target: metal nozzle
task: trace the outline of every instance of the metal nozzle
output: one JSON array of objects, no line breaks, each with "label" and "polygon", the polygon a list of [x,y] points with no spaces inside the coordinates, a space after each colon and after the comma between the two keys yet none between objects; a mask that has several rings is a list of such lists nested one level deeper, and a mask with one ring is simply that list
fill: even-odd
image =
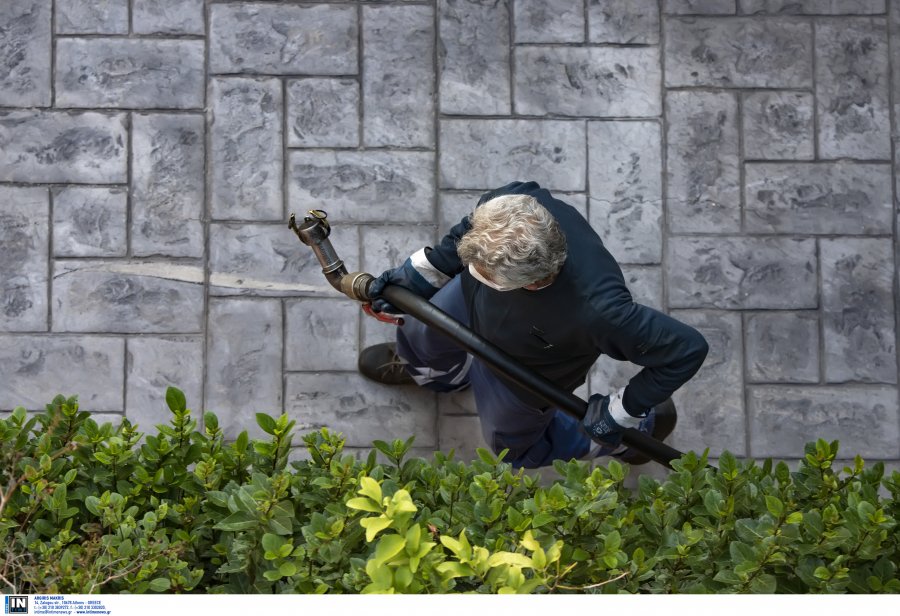
[{"label": "metal nozzle", "polygon": [[348,274],[342,260],[338,257],[328,237],[330,233],[330,226],[327,222],[327,214],[321,210],[310,210],[302,223],[298,227],[295,215],[291,214],[288,225],[303,243],[311,247],[317,259],[322,267],[322,271],[328,281],[336,290],[344,292],[341,283],[341,279]]}]

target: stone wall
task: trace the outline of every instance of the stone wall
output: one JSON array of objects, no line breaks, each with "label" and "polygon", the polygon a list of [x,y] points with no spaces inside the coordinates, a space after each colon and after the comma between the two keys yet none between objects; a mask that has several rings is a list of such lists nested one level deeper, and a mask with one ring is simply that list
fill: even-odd
[{"label": "stone wall", "polygon": [[[167,419],[163,392],[170,383],[184,389],[193,408],[214,410],[231,438],[245,428],[257,435],[254,412],[289,413],[304,430],[325,426],[343,431],[351,448],[415,433],[418,453],[454,447],[467,456],[482,443],[470,393],[439,397],[414,389],[381,387],[363,380],[354,369],[359,348],[391,338],[391,328],[369,319],[327,286],[311,253],[286,229],[287,214],[319,207],[329,212],[335,246],[350,267],[378,273],[436,238],[470,209],[481,192],[519,178],[538,180],[581,210],[619,259],[636,299],[699,327],[712,346],[704,368],[677,396],[681,422],[671,441],[678,447],[797,459],[806,440],[841,439],[844,453],[896,463],[900,456],[896,306],[898,139],[900,135],[900,0],[480,0],[284,2],[177,0],[18,0],[0,3],[0,409],[39,409],[57,392],[80,395],[82,406],[110,420],[123,414],[146,428]],[[636,367],[602,359],[578,394],[607,391],[628,381]]]}]

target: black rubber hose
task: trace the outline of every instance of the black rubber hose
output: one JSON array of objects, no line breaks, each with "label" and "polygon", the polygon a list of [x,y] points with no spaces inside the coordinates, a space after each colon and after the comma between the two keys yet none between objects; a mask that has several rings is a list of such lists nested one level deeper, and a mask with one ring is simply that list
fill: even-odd
[{"label": "black rubber hose", "polygon": [[[575,395],[562,389],[538,373],[524,366],[500,349],[475,333],[425,299],[400,286],[387,285],[381,295],[391,304],[430,327],[444,334],[497,371],[546,401],[553,407],[560,409],[581,422],[586,412],[587,402]],[[623,443],[661,464],[670,467],[672,461],[683,456],[681,452],[635,429],[628,429],[623,432]]]}]

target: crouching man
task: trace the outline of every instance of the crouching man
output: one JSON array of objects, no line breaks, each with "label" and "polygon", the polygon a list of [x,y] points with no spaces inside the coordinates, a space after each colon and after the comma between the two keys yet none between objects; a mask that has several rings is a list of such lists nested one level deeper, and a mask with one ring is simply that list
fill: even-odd
[{"label": "crouching man", "polygon": [[613,455],[630,464],[644,464],[649,458],[622,445],[622,430],[634,427],[662,441],[673,431],[677,415],[670,396],[697,372],[709,349],[704,337],[693,328],[651,308],[633,302],[619,266],[586,220],[573,208],[533,182],[516,182],[484,194],[472,213],[452,228],[436,247],[421,248],[401,266],[384,272],[370,287],[374,310],[398,312],[380,296],[387,284],[399,285],[425,298],[522,363],[570,392],[581,385],[600,354],[644,367],[622,390],[590,396],[584,421],[578,421],[500,375],[440,333],[409,317],[398,330],[396,343],[385,343],[364,349],[359,358],[359,372],[371,379],[389,385],[415,384],[441,393],[472,387],[484,437],[496,453],[508,448],[507,460],[517,467],[533,468],[550,465],[553,460]]}]

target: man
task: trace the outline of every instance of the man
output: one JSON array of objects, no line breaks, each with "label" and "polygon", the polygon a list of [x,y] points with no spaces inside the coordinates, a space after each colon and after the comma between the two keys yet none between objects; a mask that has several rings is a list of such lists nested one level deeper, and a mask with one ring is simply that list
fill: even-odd
[{"label": "man", "polygon": [[[367,348],[359,355],[359,370],[364,376],[385,384],[416,384],[441,393],[472,387],[485,440],[496,453],[509,448],[507,459],[515,466],[532,468],[549,465],[554,460],[613,454],[634,465],[648,462],[648,458],[621,445],[622,430],[635,427],[661,440],[673,431],[677,414],[669,396],[696,373],[709,351],[705,339],[694,329],[659,312],[633,302],[619,267],[588,223],[576,210],[533,182],[516,182],[484,194],[471,214],[454,226],[435,248],[426,247],[411,256],[402,266],[384,272],[369,289],[377,299],[387,284],[398,284],[425,298],[519,361],[570,392],[581,385],[600,354],[644,366],[619,392],[591,395],[583,423],[578,421],[500,375],[454,344],[450,339],[410,318],[398,330],[396,344],[386,343]],[[382,298],[373,302],[374,310],[397,312]],[[592,439],[601,446],[591,452]]]}]

